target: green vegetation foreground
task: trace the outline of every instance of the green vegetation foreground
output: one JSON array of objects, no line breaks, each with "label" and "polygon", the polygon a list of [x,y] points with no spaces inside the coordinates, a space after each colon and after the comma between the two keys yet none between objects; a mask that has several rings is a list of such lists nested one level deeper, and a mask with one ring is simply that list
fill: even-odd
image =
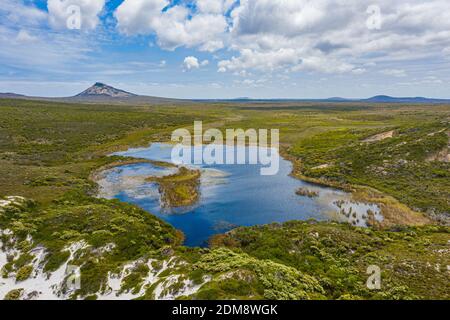
[{"label": "green vegetation foreground", "polygon": [[[18,286],[32,275],[36,265],[32,251],[42,245],[47,253],[41,264],[44,272],[52,273],[68,261],[81,267],[81,288],[70,294],[71,298],[98,298],[108,291],[108,274],[121,271],[125,264],[135,263],[122,279],[120,293],[130,293],[133,298],[190,298],[213,299],[221,298],[282,299],[422,299],[426,298],[449,299],[450,231],[448,226],[450,190],[448,152],[450,106],[304,105],[255,106],[239,105],[207,105],[176,107],[79,105],[0,99],[0,200],[8,203],[6,196],[21,196],[27,199],[3,206],[0,211],[0,224],[1,236],[2,250],[17,253],[9,256],[1,275],[6,278],[15,277]],[[169,139],[172,129],[192,126],[194,120],[202,120],[213,128],[280,128],[283,148],[296,165],[294,174],[303,178],[352,190],[363,200],[382,202],[389,222],[374,229],[361,229],[333,223],[296,222],[238,229],[226,235],[213,238],[211,249],[186,248],[182,246],[182,235],[164,222],[138,208],[123,203],[95,198],[96,186],[89,178],[94,171],[123,159],[107,156],[109,152]],[[377,292],[366,288],[368,265],[378,265],[382,271],[382,288]],[[77,241],[86,245],[72,258],[65,248]],[[8,298],[24,298],[20,287],[8,293]],[[154,282],[145,281],[151,273],[158,274]]]}]

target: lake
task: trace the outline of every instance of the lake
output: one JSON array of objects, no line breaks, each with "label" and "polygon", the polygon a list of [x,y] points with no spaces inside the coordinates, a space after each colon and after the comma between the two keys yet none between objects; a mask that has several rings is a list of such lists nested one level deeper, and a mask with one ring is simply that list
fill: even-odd
[{"label": "lake", "polygon": [[[158,185],[144,181],[148,176],[162,176],[175,173],[178,169],[161,167],[148,163],[130,164],[103,171],[97,181],[100,187],[99,197],[119,200],[134,204],[159,217],[183,232],[186,237],[185,246],[205,246],[212,235],[226,232],[238,226],[249,226],[296,220],[314,219],[319,221],[330,220],[346,221],[359,226],[365,226],[368,211],[374,212],[376,220],[382,220],[379,207],[374,204],[357,203],[351,200],[351,195],[339,190],[314,185],[291,177],[292,163],[280,157],[278,174],[271,176],[264,176],[260,174],[261,165],[228,165],[184,164],[188,166],[200,169],[202,173],[200,188],[200,201],[194,206],[185,208],[169,209],[161,207]],[[148,148],[133,149],[113,154],[123,156],[159,161],[171,162],[172,144],[154,143]],[[301,187],[318,193],[317,197],[300,196],[295,193]],[[245,147],[248,153],[250,147]]]}]

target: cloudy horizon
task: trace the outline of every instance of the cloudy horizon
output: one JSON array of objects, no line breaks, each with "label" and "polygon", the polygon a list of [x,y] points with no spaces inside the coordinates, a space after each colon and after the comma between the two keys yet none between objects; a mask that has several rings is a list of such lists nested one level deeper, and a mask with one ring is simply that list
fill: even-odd
[{"label": "cloudy horizon", "polygon": [[0,91],[39,96],[69,96],[79,93],[95,82],[103,82],[118,88],[138,94],[179,98],[232,98],[241,97],[264,98],[326,98],[330,97],[363,98],[381,94],[396,96],[422,96],[438,98],[450,98],[448,91],[450,80],[450,2],[446,0],[411,0],[394,3],[387,0],[364,1],[353,0],[158,0],[3,0],[0,13]]}]

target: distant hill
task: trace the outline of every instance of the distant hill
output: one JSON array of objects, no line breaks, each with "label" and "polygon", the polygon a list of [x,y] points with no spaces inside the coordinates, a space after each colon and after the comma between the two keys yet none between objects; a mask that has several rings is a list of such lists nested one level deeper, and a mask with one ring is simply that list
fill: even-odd
[{"label": "distant hill", "polygon": [[339,97],[332,97],[325,100],[336,102],[343,102],[348,101],[350,100],[345,98]]},{"label": "distant hill", "polygon": [[80,93],[70,97],[59,97],[55,98],[47,97],[39,97],[20,95],[12,93],[0,93],[0,99],[16,99],[35,100],[59,102],[78,103],[109,104],[141,105],[152,104],[156,105],[163,104],[180,104],[193,103],[189,100],[174,99],[161,97],[147,96],[139,95],[115,88],[106,84],[98,82]]},{"label": "distant hill", "polygon": [[379,95],[368,99],[359,100],[361,101],[379,103],[450,103],[450,99],[437,99],[421,97],[394,97],[383,95]]},{"label": "distant hill", "polygon": [[75,96],[58,98],[38,97],[33,97],[12,93],[0,93],[0,99],[15,99],[38,100],[61,102],[88,103],[101,104],[133,104],[137,105],[154,104],[181,104],[204,103],[241,103],[245,104],[250,103],[298,103],[302,102],[321,103],[338,103],[353,102],[376,103],[450,103],[450,99],[437,99],[421,97],[395,97],[384,95],[380,95],[365,99],[350,99],[339,97],[333,97],[326,99],[255,99],[246,97],[242,97],[234,99],[178,99],[150,96],[139,95],[115,88],[100,82],[98,82]]},{"label": "distant hill", "polygon": [[12,93],[0,93],[0,98],[3,99],[15,99],[26,98],[26,96],[18,94]]},{"label": "distant hill", "polygon": [[191,101],[159,97],[139,95],[115,88],[103,83],[98,82],[84,91],[72,97],[62,98],[58,98],[58,100],[63,101],[70,102],[93,103],[123,104],[136,104],[140,105],[145,104],[162,104],[183,103],[187,103]]},{"label": "distant hill", "polygon": [[352,102],[381,103],[430,103],[434,104],[437,103],[446,103],[450,104],[450,99],[437,99],[421,97],[393,97],[385,95],[380,95],[365,99],[351,99],[339,97],[332,97],[324,99],[259,99],[247,98],[225,99],[195,100],[197,101],[222,102],[256,103],[260,102],[273,103],[303,102],[320,103],[339,103]]},{"label": "distant hill", "polygon": [[75,96],[75,98],[88,98],[95,97],[118,98],[124,98],[135,97],[138,95],[130,93],[123,90],[117,89],[111,86],[98,82],[92,86],[81,93]]}]

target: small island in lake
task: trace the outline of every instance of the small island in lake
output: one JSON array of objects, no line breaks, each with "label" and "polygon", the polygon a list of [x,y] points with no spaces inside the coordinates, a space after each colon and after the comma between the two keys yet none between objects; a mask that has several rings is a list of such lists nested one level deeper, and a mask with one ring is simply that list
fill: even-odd
[{"label": "small island in lake", "polygon": [[201,174],[199,170],[194,170],[184,167],[180,167],[178,172],[172,175],[161,177],[150,177],[145,180],[159,184],[159,190],[161,194],[161,205],[166,208],[171,208],[192,206],[198,202],[199,198],[199,190]]}]

